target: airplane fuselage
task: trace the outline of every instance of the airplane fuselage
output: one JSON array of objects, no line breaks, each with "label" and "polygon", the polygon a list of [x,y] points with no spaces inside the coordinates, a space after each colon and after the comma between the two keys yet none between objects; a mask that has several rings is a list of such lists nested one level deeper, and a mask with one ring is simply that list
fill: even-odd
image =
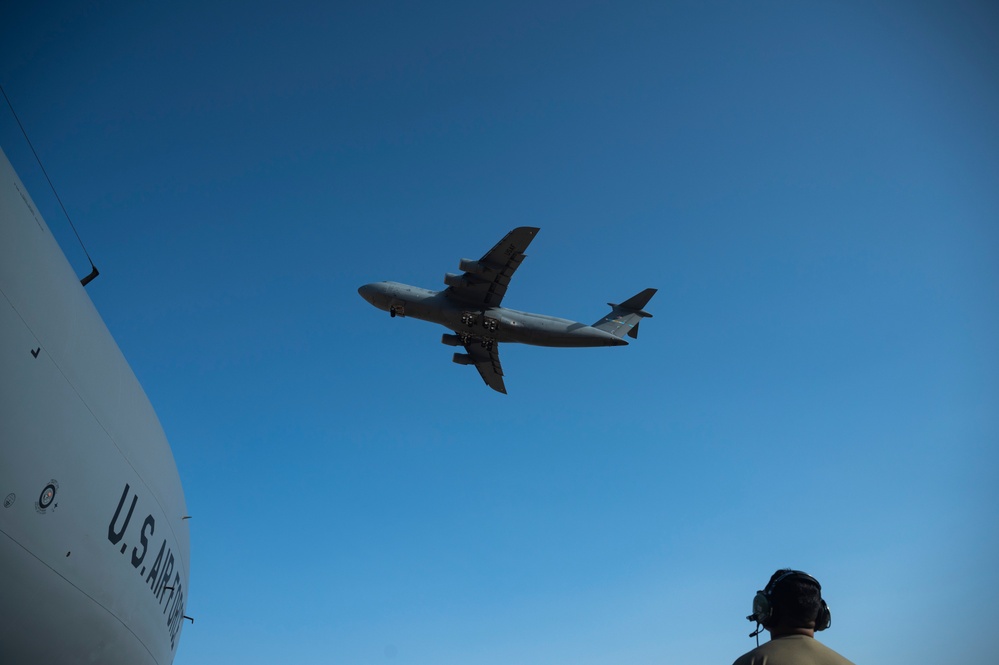
[{"label": "airplane fuselage", "polygon": [[148,398],[5,155],[0,150],[0,499],[0,576],[0,663],[99,663],[103,665],[168,665],[173,661],[184,622],[188,590],[190,538],[184,494],[170,446]]},{"label": "airplane fuselage", "polygon": [[435,291],[390,281],[384,281],[364,285],[358,289],[359,294],[371,304],[396,316],[407,316],[439,324],[451,329],[461,338],[489,343],[511,342],[550,347],[594,347],[627,345],[626,341],[617,336],[583,323],[561,318],[515,310],[503,307],[483,307],[470,304],[448,297],[444,291]]}]

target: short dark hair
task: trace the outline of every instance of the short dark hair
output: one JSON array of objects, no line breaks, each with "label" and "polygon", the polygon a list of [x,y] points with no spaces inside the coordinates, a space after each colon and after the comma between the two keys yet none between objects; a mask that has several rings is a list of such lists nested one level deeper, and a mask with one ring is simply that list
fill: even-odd
[{"label": "short dark hair", "polygon": [[[821,589],[812,579],[798,575],[790,575],[778,582],[771,592],[771,602],[773,609],[773,618],[770,623],[775,624],[780,623],[795,627],[814,627],[818,615],[821,609]],[[778,576],[776,572],[773,581]],[[786,571],[777,571],[781,573]]]}]

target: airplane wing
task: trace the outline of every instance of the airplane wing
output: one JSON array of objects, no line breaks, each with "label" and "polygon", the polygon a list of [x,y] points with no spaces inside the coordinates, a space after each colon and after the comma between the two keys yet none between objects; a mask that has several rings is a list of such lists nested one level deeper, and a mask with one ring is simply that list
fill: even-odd
[{"label": "airplane wing", "polygon": [[478,261],[461,260],[459,268],[465,272],[461,275],[449,274],[444,281],[449,285],[445,292],[448,297],[471,305],[487,307],[499,306],[514,273],[526,256],[524,252],[540,229],[535,227],[518,227],[511,231]]},{"label": "airplane wing", "polygon": [[503,379],[503,373],[498,354],[498,344],[492,344],[489,348],[483,347],[481,343],[471,339],[464,347],[466,351],[473,361],[476,368],[487,385],[491,388],[503,394],[507,393]]}]

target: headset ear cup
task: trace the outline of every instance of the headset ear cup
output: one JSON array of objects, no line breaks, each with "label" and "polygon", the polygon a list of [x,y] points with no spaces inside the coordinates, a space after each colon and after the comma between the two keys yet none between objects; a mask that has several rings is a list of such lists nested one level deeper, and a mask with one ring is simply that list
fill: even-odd
[{"label": "headset ear cup", "polygon": [[815,630],[820,631],[828,629],[831,625],[831,613],[826,602],[822,599],[821,603],[821,607],[817,615],[816,620]]},{"label": "headset ear cup", "polygon": [[766,627],[770,624],[773,609],[768,596],[765,591],[758,591],[753,600],[753,616],[757,622]]}]

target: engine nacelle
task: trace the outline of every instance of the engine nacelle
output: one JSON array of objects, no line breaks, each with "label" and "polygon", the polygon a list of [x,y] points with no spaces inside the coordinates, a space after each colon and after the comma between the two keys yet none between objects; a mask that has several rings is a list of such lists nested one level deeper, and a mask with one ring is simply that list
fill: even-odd
[{"label": "engine nacelle", "polygon": [[478,261],[463,258],[459,262],[459,269],[465,272],[475,274],[481,274],[487,271],[487,267]]},{"label": "engine nacelle", "polygon": [[454,353],[452,360],[454,363],[462,365],[474,365],[475,361],[473,357],[469,354],[459,353]]},{"label": "engine nacelle", "polygon": [[444,333],[442,336],[441,342],[446,345],[451,346],[462,346],[463,344],[462,339],[457,335]]},{"label": "engine nacelle", "polygon": [[446,273],[444,279],[444,283],[448,286],[457,288],[469,286],[473,283],[467,276],[450,273]]}]

